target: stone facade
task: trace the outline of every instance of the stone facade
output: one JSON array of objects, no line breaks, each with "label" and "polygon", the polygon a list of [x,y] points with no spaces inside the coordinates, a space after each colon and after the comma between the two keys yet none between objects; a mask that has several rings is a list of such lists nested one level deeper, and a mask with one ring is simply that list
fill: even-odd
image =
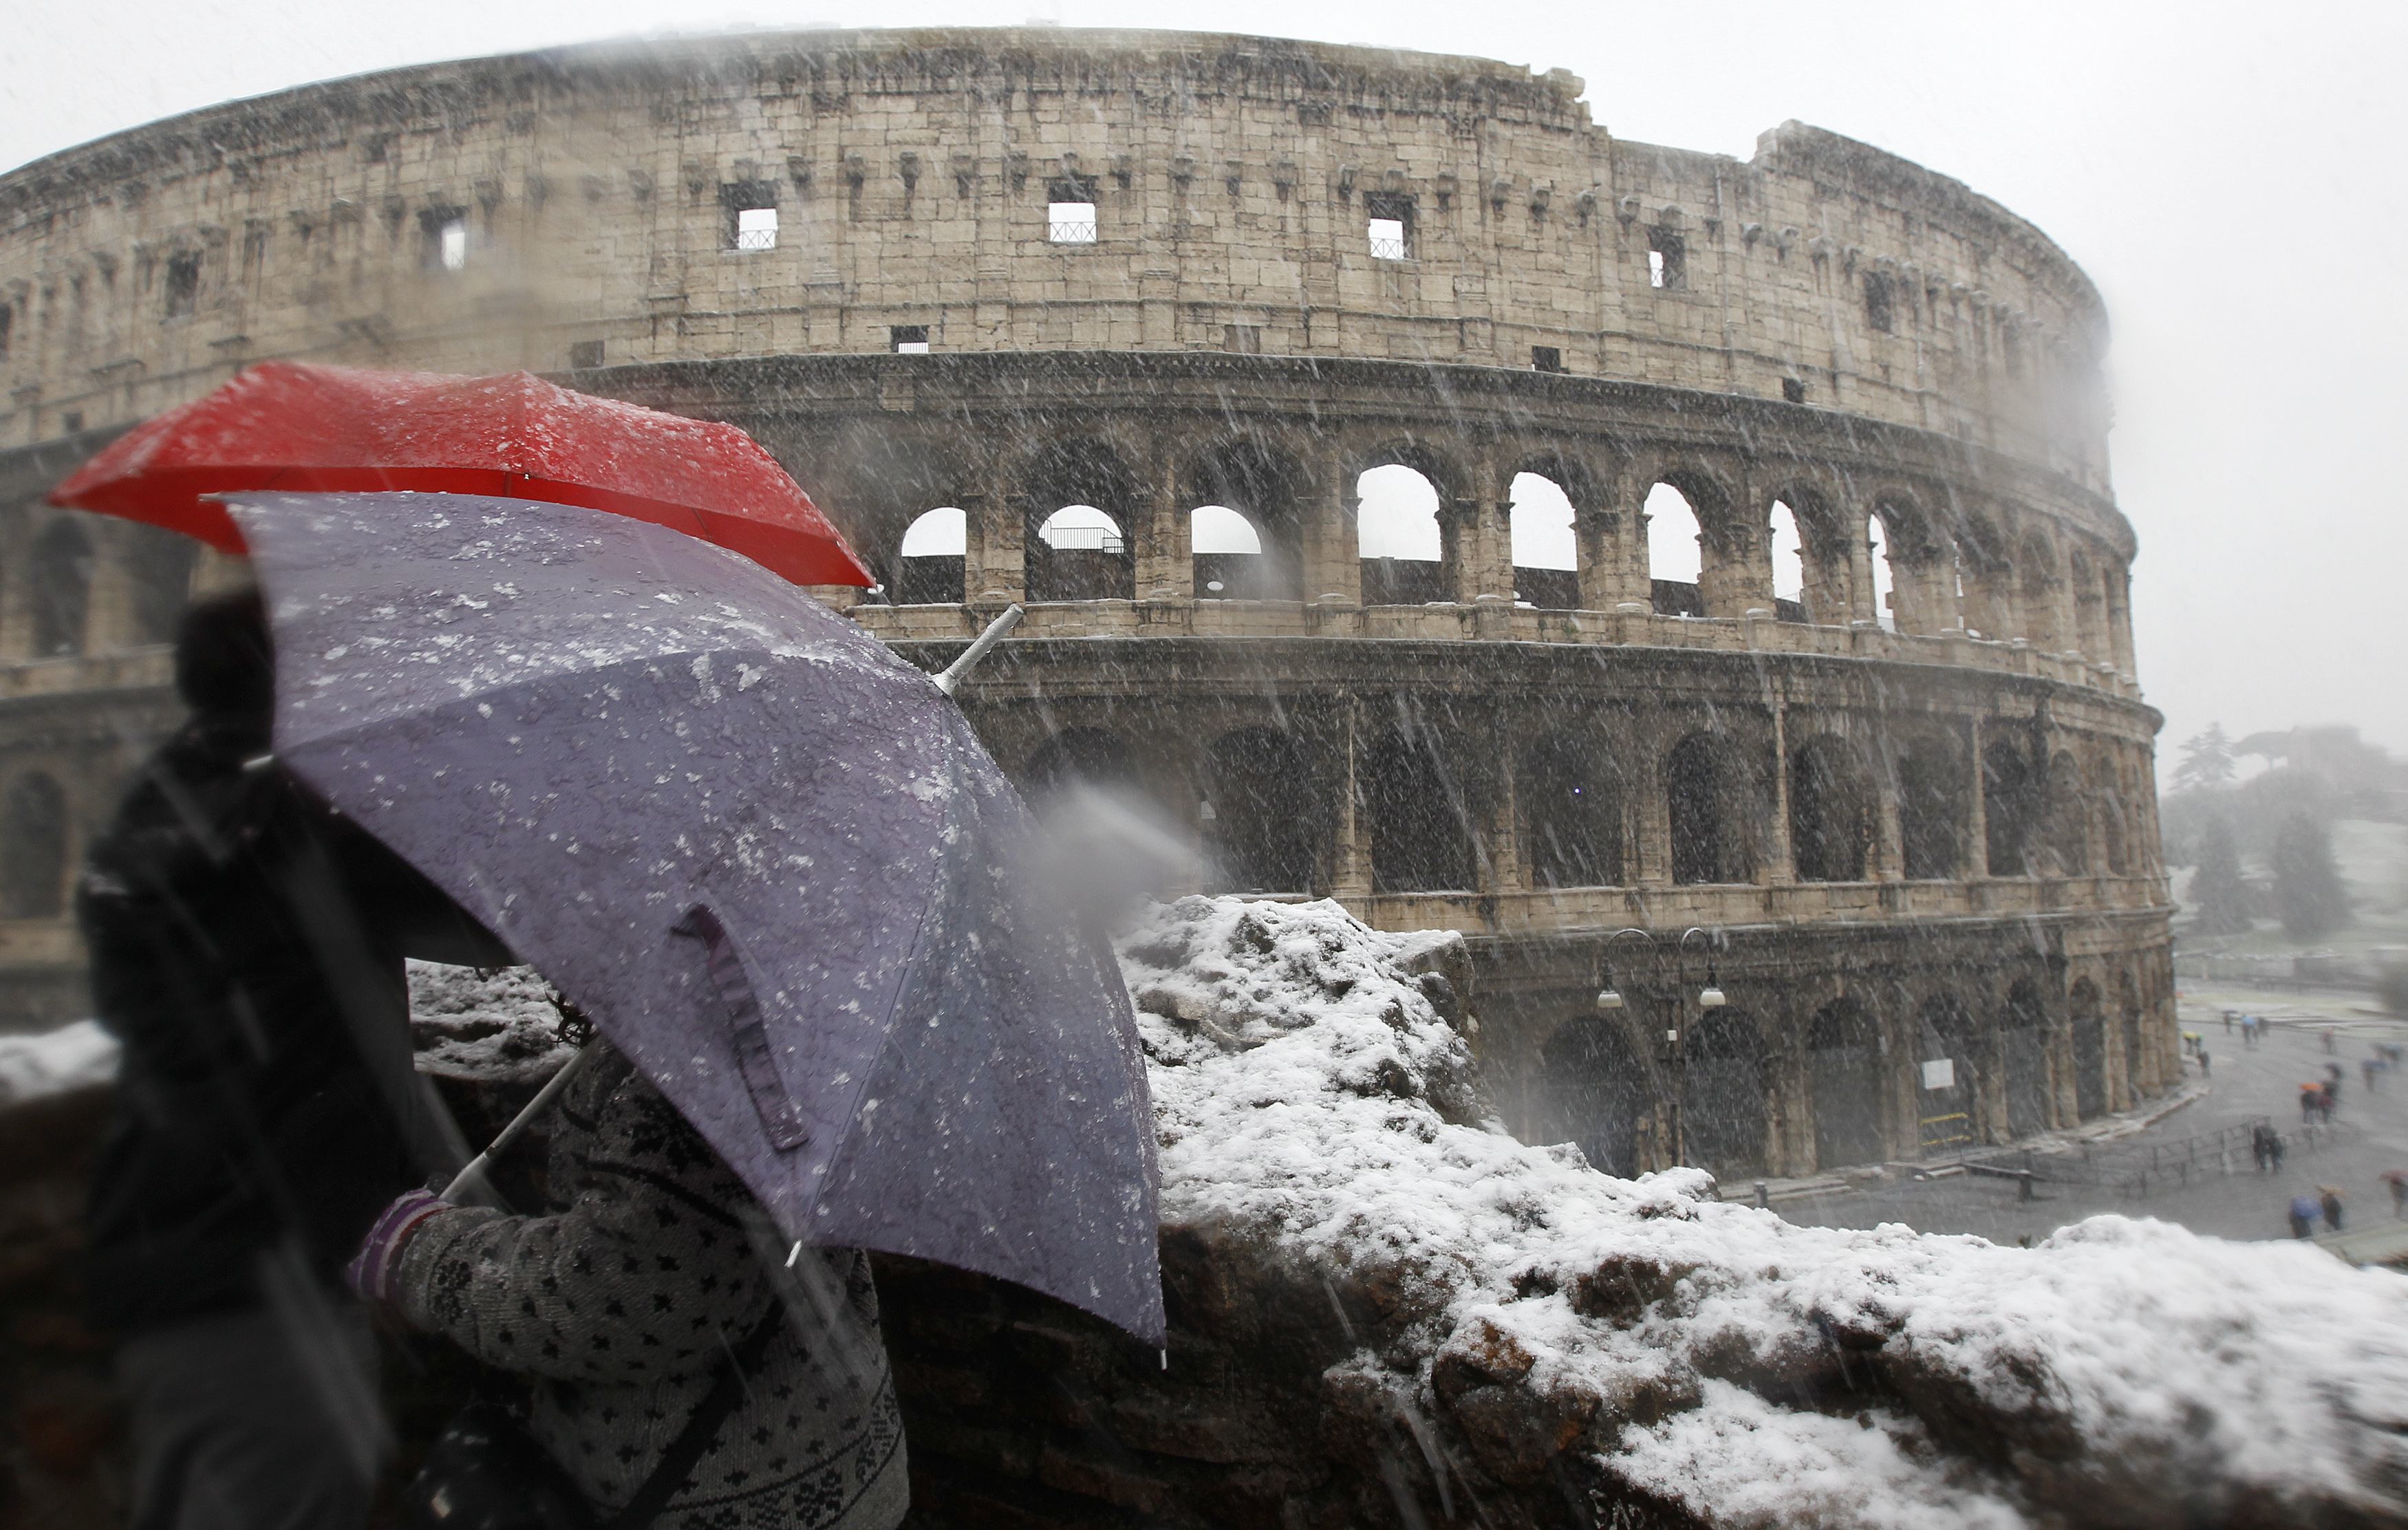
[{"label": "stone facade", "polygon": [[[938,664],[1010,600],[1031,615],[965,696],[997,755],[1038,792],[1080,778],[1129,786],[1199,851],[1194,884],[1338,897],[1379,926],[1461,928],[1481,962],[1487,1065],[1512,1123],[1625,1168],[1685,1158],[1731,1173],[1787,1173],[2013,1136],[2127,1105],[2179,1078],[2150,757],[2158,716],[2138,699],[2126,593],[2134,538],[2110,496],[2097,293],[2041,233],[1956,182],[1819,130],[1785,123],[1747,162],[1618,141],[1590,121],[1577,79],[1477,61],[1249,38],[1048,30],[802,34],[471,61],[339,81],[188,114],[0,176],[0,1024],[45,1024],[75,1012],[79,953],[60,913],[68,870],[141,750],[173,716],[158,641],[184,587],[238,574],[145,531],[41,508],[44,489],[114,433],[270,355],[467,372],[528,366],[586,389],[744,424],[845,524],[884,583],[854,614],[918,662]],[[1360,557],[1360,475],[1389,465],[1418,472],[1437,499],[1435,564]],[[1675,487],[1701,526],[1696,586],[1650,580],[1648,496]],[[1512,528],[1542,479],[1570,506],[1574,568],[1517,568]],[[1190,512],[1235,509],[1262,551],[1198,553]],[[1803,542],[1803,598],[1774,597],[1774,507]],[[905,557],[906,533],[932,510],[959,515],[960,552]],[[1099,508],[1112,534],[1060,548],[1039,531],[1065,506]],[[1594,996],[1609,977],[1627,1001],[1599,1022]],[[1876,525],[1893,593],[1877,606]]]}]

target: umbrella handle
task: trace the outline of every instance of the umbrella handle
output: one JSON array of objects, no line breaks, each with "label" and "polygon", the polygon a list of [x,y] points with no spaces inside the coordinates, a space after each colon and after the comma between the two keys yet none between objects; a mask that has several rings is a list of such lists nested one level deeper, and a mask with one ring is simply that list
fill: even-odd
[{"label": "umbrella handle", "polygon": [[485,1174],[490,1163],[501,1156],[535,1120],[543,1113],[584,1065],[595,1056],[599,1049],[589,1043],[569,1059],[538,1091],[523,1108],[498,1133],[485,1150],[475,1156],[443,1190],[441,1198],[455,1205],[502,1206],[502,1200]]},{"label": "umbrella handle", "polygon": [[1016,626],[1025,614],[1023,607],[1015,603],[1010,605],[990,623],[957,659],[934,679],[937,687],[949,696],[953,695],[968,672]]}]

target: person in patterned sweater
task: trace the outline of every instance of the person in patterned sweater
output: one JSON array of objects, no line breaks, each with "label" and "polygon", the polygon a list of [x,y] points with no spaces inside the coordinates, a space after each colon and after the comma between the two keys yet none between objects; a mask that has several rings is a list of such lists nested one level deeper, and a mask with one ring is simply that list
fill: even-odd
[{"label": "person in patterned sweater", "polygon": [[619,1512],[644,1484],[740,1344],[778,1304],[787,1316],[746,1377],[743,1395],[652,1523],[664,1530],[887,1530],[902,1520],[909,1499],[902,1423],[883,1348],[867,1257],[858,1250],[805,1250],[792,1263],[758,1202],[676,1109],[616,1049],[604,1048],[564,1091],[550,1155],[551,1208],[540,1217],[449,1204],[417,1192],[394,1203],[351,1267],[362,1294],[389,1303],[414,1327],[447,1337],[482,1363],[532,1379],[529,1431],[602,1518]]}]

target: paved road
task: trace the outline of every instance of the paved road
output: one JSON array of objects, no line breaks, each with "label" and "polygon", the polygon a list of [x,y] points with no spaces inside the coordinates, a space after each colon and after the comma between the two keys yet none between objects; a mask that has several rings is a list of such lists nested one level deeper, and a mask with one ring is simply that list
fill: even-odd
[{"label": "paved road", "polygon": [[[2288,1237],[2286,1212],[2291,1195],[2329,1182],[2343,1190],[2346,1226],[2355,1229],[2392,1218],[2391,1194],[2377,1176],[2386,1169],[2408,1168],[2408,1076],[2389,1074],[2370,1096],[2358,1065],[2377,1041],[2408,1046],[2408,1024],[2374,1016],[2350,994],[2272,996],[2263,991],[2193,984],[2185,989],[2181,1026],[2204,1037],[2212,1067],[2209,1094],[2113,1148],[2176,1142],[2264,1115],[2295,1144],[2278,1175],[2257,1174],[2245,1151],[2236,1153],[2230,1177],[2212,1171],[2187,1186],[2155,1188],[2145,1197],[2080,1184],[2038,1185],[2032,1202],[2020,1203],[2013,1181],[1966,1177],[1918,1182],[1903,1180],[1863,1185],[1844,1194],[1797,1197],[1775,1208],[1793,1222],[1839,1226],[1900,1222],[1923,1231],[1974,1233],[2001,1242],[2041,1237],[2068,1223],[2103,1211],[2163,1218],[2205,1233],[2247,1240]],[[2324,1077],[2323,1031],[2335,1030],[2336,1060],[2348,1069],[2334,1128],[2311,1146],[2300,1141],[2298,1084]],[[2227,1007],[2264,1015],[2274,1023],[2258,1049],[2244,1051],[2238,1031],[2227,1037],[2219,1014]]]}]

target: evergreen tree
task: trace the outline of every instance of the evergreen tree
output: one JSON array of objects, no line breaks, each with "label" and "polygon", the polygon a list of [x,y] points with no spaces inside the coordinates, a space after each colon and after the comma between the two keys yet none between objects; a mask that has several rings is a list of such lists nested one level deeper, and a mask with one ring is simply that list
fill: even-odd
[{"label": "evergreen tree", "polygon": [[2214,788],[2229,784],[2236,774],[2231,744],[2218,722],[2212,722],[2204,732],[2195,736],[2183,745],[2184,757],[2173,775],[2176,791]]},{"label": "evergreen tree", "polygon": [[2189,889],[2196,908],[2196,929],[2204,935],[2228,935],[2246,932],[2251,926],[2246,892],[2242,880],[2240,862],[2231,827],[2222,816],[2211,819],[2202,832],[2198,865]]},{"label": "evergreen tree", "polygon": [[2348,922],[2348,904],[2334,863],[2328,826],[2314,816],[2301,812],[2287,816],[2278,829],[2272,857],[2277,904],[2285,930],[2295,938],[2311,938],[2324,935]]}]

